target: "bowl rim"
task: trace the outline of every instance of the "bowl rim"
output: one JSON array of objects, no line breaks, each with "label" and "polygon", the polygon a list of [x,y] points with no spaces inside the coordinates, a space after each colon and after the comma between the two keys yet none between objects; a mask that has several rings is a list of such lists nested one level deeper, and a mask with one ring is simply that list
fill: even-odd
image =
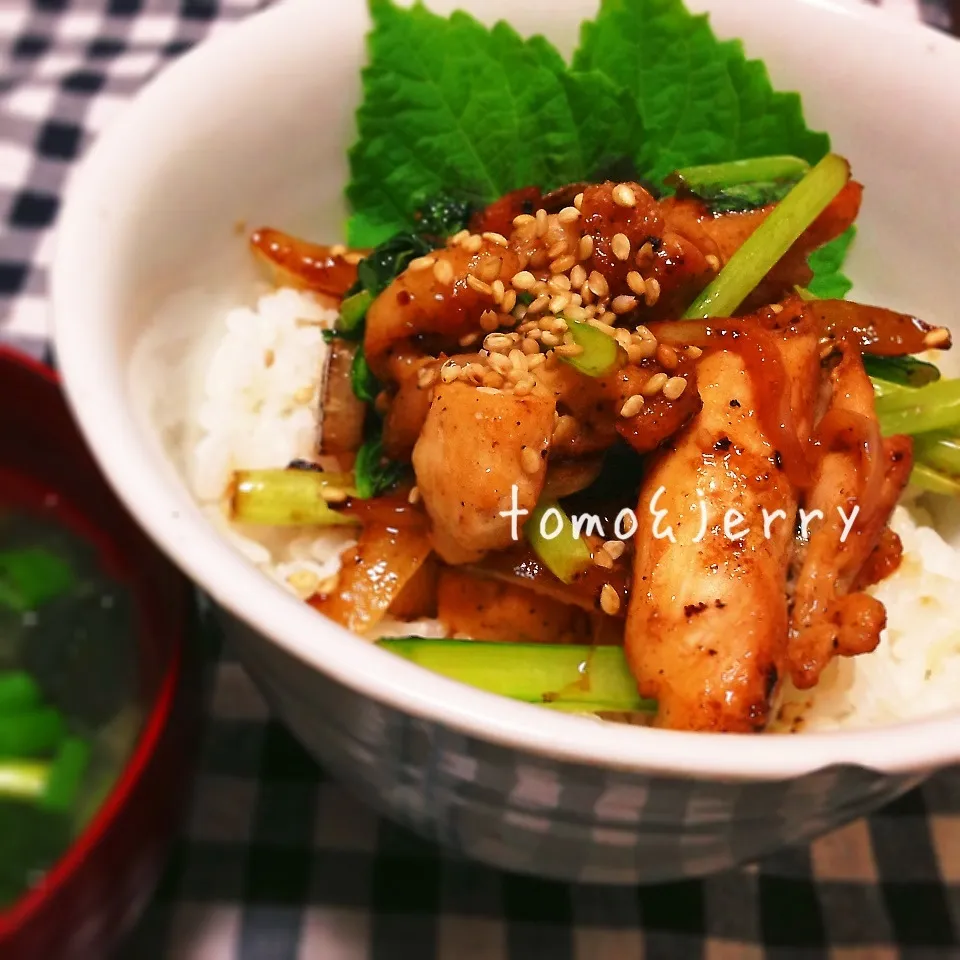
[{"label": "bowl rim", "polygon": [[[100,302],[103,295],[87,266],[97,247],[89,239],[96,236],[102,198],[110,195],[110,167],[133,145],[133,121],[170,114],[179,97],[188,97],[193,84],[207,82],[207,71],[230,59],[244,63],[243,51],[294,28],[316,8],[312,0],[288,0],[253,15],[193,49],[159,73],[100,136],[73,174],[60,217],[51,285],[54,336],[66,394],[82,433],[116,494],[162,551],[226,610],[281,649],[358,694],[407,714],[519,752],[532,760],[550,759],[628,772],[733,781],[789,779],[834,766],[856,766],[893,774],[922,773],[960,759],[960,712],[861,730],[808,733],[788,738],[750,734],[707,734],[607,725],[599,737],[594,721],[514,702],[431,673],[365,641],[322,617],[261,573],[220,536],[181,491],[152,468],[144,434],[123,402],[127,386],[114,348],[90,333],[103,326]],[[828,0],[784,0],[811,17],[852,19],[859,29],[890,34],[924,52],[934,48],[960,70],[960,44],[930,28],[899,20],[865,5],[855,8]]]},{"label": "bowl rim", "polygon": [[[182,634],[175,637],[172,654],[164,669],[149,711],[140,727],[134,747],[117,780],[86,826],[61,854],[39,882],[29,888],[7,908],[0,911],[0,946],[7,937],[14,935],[44,910],[66,883],[82,869],[112,825],[146,770],[167,727],[183,671]],[[14,365],[59,390],[62,383],[56,372],[44,364],[10,347],[0,345],[0,370],[9,365]]]}]

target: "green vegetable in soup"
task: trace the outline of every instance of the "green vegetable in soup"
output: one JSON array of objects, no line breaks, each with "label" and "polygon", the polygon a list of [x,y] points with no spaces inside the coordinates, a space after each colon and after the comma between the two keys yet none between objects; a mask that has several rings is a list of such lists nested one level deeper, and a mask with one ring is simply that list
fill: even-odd
[{"label": "green vegetable in soup", "polygon": [[28,548],[0,552],[0,604],[21,612],[27,611],[68,590],[72,585],[74,576],[70,565],[59,557],[41,548]]},{"label": "green vegetable in soup", "polygon": [[42,698],[40,689],[34,678],[27,672],[20,670],[15,670],[0,673],[0,718],[6,715],[20,713],[40,706]]}]

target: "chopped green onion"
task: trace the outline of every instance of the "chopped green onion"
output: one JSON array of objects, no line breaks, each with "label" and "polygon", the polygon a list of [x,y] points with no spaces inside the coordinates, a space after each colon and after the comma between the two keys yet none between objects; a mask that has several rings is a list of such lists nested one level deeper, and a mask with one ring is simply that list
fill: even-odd
[{"label": "chopped green onion", "polygon": [[913,435],[945,430],[952,430],[960,426],[960,379],[938,380],[923,387],[905,387],[884,382],[879,388],[875,380],[876,410],[883,431],[886,435],[907,434]]},{"label": "chopped green onion", "polygon": [[706,288],[685,313],[685,319],[731,316],[767,274],[840,192],[849,180],[850,170],[847,161],[834,154],[829,154],[807,173],[804,177],[774,209],[731,258],[711,284]]},{"label": "chopped green onion", "polygon": [[78,737],[70,737],[65,739],[51,765],[48,779],[39,804],[43,809],[64,813],[68,812],[74,803],[88,767],[91,749],[88,742]]},{"label": "chopped green onion", "polygon": [[[592,564],[592,554],[585,540],[580,536],[575,536],[571,520],[556,501],[543,499],[532,512],[524,527],[524,533],[533,550],[548,569],[563,582],[568,583]],[[544,528],[549,535],[544,536]]]},{"label": "chopped green onion", "polygon": [[375,298],[368,290],[362,290],[345,298],[341,304],[339,321],[337,325],[337,332],[341,334],[348,334],[356,332],[364,321],[367,311]]},{"label": "chopped green onion", "polygon": [[372,404],[380,390],[380,385],[367,363],[362,343],[360,344],[354,355],[350,373],[352,390],[357,399]]},{"label": "chopped green onion", "polygon": [[890,383],[906,386],[920,387],[938,380],[942,377],[940,371],[934,364],[910,356],[896,357],[878,356],[863,354],[864,367],[869,375]]},{"label": "chopped green onion", "polygon": [[65,726],[63,719],[57,710],[49,707],[42,707],[21,712],[4,715],[0,724],[0,758],[18,758],[37,757],[47,755],[56,749],[64,734]]},{"label": "chopped green onion", "polygon": [[463,683],[512,699],[567,710],[575,709],[584,712],[655,712],[657,703],[640,697],[622,648],[611,646],[583,646],[563,644],[505,643],[441,639],[423,639],[413,637],[379,640],[380,646],[427,669]]},{"label": "chopped green onion", "polygon": [[357,495],[351,474],[329,474],[319,471],[292,469],[288,470],[267,470],[239,471],[234,474],[231,501],[231,513],[234,520],[243,523],[272,526],[323,525],[353,525],[359,522],[356,518],[333,509],[324,494],[338,500],[340,492],[350,497]]},{"label": "chopped green onion", "polygon": [[810,170],[808,161],[792,156],[771,156],[688,167],[678,169],[665,180],[670,185],[687,187],[693,190],[704,187],[718,188],[749,183],[800,179]]},{"label": "chopped green onion", "polygon": [[23,671],[9,671],[0,674],[0,717],[6,714],[26,711],[40,706],[42,701],[42,695],[38,685],[31,675]]},{"label": "chopped green onion", "polygon": [[611,372],[625,361],[625,352],[613,337],[583,321],[566,319],[567,326],[575,343],[584,351],[577,356],[563,357],[564,361],[579,371],[591,377],[599,377]]},{"label": "chopped green onion", "polygon": [[50,764],[42,762],[0,762],[0,798],[6,799],[10,798],[20,800],[36,800],[43,794],[49,778]]}]

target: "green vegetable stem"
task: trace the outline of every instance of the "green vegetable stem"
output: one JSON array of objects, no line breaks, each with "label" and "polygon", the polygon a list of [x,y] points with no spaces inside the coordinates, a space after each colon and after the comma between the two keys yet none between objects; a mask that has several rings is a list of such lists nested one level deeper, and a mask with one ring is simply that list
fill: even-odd
[{"label": "green vegetable stem", "polygon": [[524,534],[532,549],[548,569],[563,582],[569,583],[592,564],[592,555],[589,547],[582,536],[575,536],[572,521],[556,501],[543,499],[531,513],[524,527]]},{"label": "green vegetable stem", "polygon": [[482,642],[439,639],[400,638],[379,640],[379,646],[434,672],[483,690],[513,699],[569,712],[656,712],[656,703],[640,697],[621,647]]},{"label": "green vegetable stem", "polygon": [[571,319],[566,319],[567,327],[576,345],[582,348],[582,353],[576,356],[564,357],[564,361],[579,371],[589,376],[599,377],[609,373],[625,362],[626,354],[614,338],[585,322]]},{"label": "green vegetable stem", "polygon": [[331,474],[310,470],[288,469],[237,471],[233,477],[230,504],[232,518],[239,522],[257,525],[280,526],[304,525],[337,526],[356,525],[358,519],[333,508],[330,501],[341,501],[344,495],[357,495],[354,478],[348,474]]},{"label": "green vegetable stem", "polygon": [[831,153],[809,171],[734,254],[711,284],[706,288],[685,313],[685,319],[731,316],[803,233],[841,191],[849,179],[850,171],[847,161]]}]

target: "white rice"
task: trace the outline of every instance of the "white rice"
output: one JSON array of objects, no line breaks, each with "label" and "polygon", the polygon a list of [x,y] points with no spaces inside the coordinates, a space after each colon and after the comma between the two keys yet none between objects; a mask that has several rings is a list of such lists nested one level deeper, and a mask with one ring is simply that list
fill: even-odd
[{"label": "white rice", "polygon": [[[327,581],[339,571],[341,553],[355,542],[350,533],[342,529],[253,530],[228,523],[222,500],[232,470],[282,468],[295,459],[314,460],[319,430],[319,380],[328,350],[320,331],[332,327],[338,315],[309,294],[282,288],[261,297],[253,308],[233,308],[223,319],[223,333],[207,370],[201,402],[195,418],[202,433],[191,454],[190,477],[194,492],[214,523],[248,559],[295,594],[301,595],[303,580]],[[956,708],[960,700],[960,629],[952,603],[960,586],[960,553],[941,538],[920,506],[898,506],[891,525],[903,540],[904,558],[898,571],[870,591],[885,604],[889,622],[875,653],[831,663],[814,691],[798,691],[788,685],[783,696],[782,719],[772,726],[772,731],[837,729],[879,725]],[[390,620],[381,623],[369,638],[393,635],[443,636],[443,625],[430,619],[408,624]]]}]

